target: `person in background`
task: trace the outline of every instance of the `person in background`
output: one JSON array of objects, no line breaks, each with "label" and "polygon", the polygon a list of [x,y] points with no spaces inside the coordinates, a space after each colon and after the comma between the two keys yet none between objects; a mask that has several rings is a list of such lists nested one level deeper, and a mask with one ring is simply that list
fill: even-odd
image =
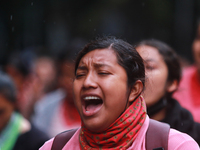
[{"label": "person in background", "polygon": [[13,80],[15,84],[17,91],[17,102],[16,107],[25,118],[29,120],[30,118],[30,105],[31,105],[35,95],[34,96],[33,90],[34,92],[34,84],[35,78],[33,72],[33,70],[35,55],[36,54],[31,51],[27,50],[28,51],[15,52],[11,54],[7,62],[4,67],[3,67],[5,71]]},{"label": "person in background", "polygon": [[37,95],[37,100],[41,99],[42,97],[51,92],[56,90],[57,88],[57,75],[55,62],[53,58],[49,56],[43,55],[37,57],[34,62],[34,72],[37,80],[37,84],[36,88],[38,88],[35,93],[37,94],[39,91],[38,97]]},{"label": "person in background", "polygon": [[[73,83],[74,101],[82,122],[81,126],[74,134],[69,141],[70,142],[64,144],[63,150],[70,150],[68,149],[79,150],[91,149],[100,150],[116,149],[129,150],[146,150],[145,143],[146,145],[146,134],[149,124],[150,119],[146,113],[146,109],[145,102],[141,94],[142,93],[145,81],[145,70],[143,60],[134,48],[129,44],[123,40],[112,37],[102,37],[104,38],[99,38],[87,44],[78,55],[75,64],[75,78]],[[174,129],[170,129],[168,143],[168,150],[175,150],[191,149],[195,150],[199,149],[198,145],[189,135],[180,132]],[[39,150],[51,150],[54,137],[43,145]]]},{"label": "person in background", "polygon": [[173,97],[179,101],[182,106],[190,111],[194,117],[194,120],[200,123],[200,116],[199,118],[200,112],[200,18],[197,23],[197,26],[196,35],[192,45],[193,54],[194,62],[196,62],[188,67],[186,67],[183,71],[183,73],[178,90],[174,93]]},{"label": "person in background", "polygon": [[77,110],[74,103],[73,98],[73,88],[74,70],[74,58],[75,60],[74,49],[75,49],[72,45],[67,51],[65,50],[59,54],[58,58],[57,59],[58,73],[59,71],[58,81],[59,87],[65,91],[66,93],[66,95],[64,99],[63,100],[61,109],[63,113],[64,118],[63,118],[66,125],[65,129],[66,131],[66,127],[69,129],[76,128],[74,127],[79,127],[81,124],[81,120]]},{"label": "person in background", "polygon": [[0,149],[3,150],[38,150],[40,146],[44,144],[45,141],[49,139],[49,137],[43,132],[38,129],[18,112],[16,111],[17,93],[14,83],[11,78],[6,74],[2,72],[0,72]]},{"label": "person in background", "polygon": [[136,49],[144,60],[146,76],[147,76],[146,85],[143,95],[147,106],[147,112],[150,118],[163,122],[168,123],[171,127],[180,131],[188,134],[195,139],[200,146],[200,124],[194,121],[191,113],[180,105],[178,101],[172,98],[172,94],[177,90],[178,86],[181,76],[181,68],[178,57],[174,50],[169,46],[165,43],[155,39],[153,40],[145,40],[141,41],[137,46],[136,44]]},{"label": "person in background", "polygon": [[[35,104],[34,109],[34,113],[32,117],[32,121],[42,130],[46,132],[50,137],[52,137],[59,133],[68,129],[73,129],[71,128],[79,127],[81,122],[77,111],[73,102],[72,84],[73,80],[73,70],[74,64],[70,57],[71,56],[66,50],[60,54],[54,62],[53,61],[46,58],[41,58],[39,59],[40,61],[36,63],[36,69],[39,71],[36,71],[38,77],[39,77],[45,81],[50,77],[54,77],[52,81],[45,85],[49,85],[49,83],[56,83],[55,85],[56,89],[48,93],[39,99]],[[46,68],[51,68],[50,70]]]}]

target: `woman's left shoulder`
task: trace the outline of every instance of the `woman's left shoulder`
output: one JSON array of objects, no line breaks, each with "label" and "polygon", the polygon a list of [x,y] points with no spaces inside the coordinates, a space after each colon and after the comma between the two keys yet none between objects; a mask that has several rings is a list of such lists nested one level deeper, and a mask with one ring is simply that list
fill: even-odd
[{"label": "woman's left shoulder", "polygon": [[192,137],[187,134],[174,129],[170,129],[168,143],[168,150],[186,150],[190,149],[195,150],[199,150],[199,147],[197,143]]},{"label": "woman's left shoulder", "polygon": [[51,149],[54,138],[49,139],[51,140],[46,141],[43,145],[44,146],[41,146],[39,150],[50,150]]}]

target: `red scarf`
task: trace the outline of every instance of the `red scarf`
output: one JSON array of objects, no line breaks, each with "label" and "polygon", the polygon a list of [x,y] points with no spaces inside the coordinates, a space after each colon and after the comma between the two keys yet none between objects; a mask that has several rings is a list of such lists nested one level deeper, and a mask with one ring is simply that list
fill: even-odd
[{"label": "red scarf", "polygon": [[131,145],[137,136],[139,131],[143,124],[145,120],[146,116],[146,106],[144,100],[140,95],[129,107],[113,124],[111,124],[109,128],[104,131],[106,132],[100,133],[94,133],[90,132],[83,124],[82,126],[80,134],[80,146],[82,150],[106,150],[117,149],[124,150],[131,146]]}]

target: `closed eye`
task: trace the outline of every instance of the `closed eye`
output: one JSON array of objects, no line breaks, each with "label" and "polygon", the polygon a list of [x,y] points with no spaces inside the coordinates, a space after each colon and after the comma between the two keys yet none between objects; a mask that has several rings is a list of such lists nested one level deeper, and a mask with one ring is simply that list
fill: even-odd
[{"label": "closed eye", "polygon": [[83,74],[76,74],[75,78],[76,76],[76,79],[78,79],[82,77],[86,75],[82,73]]},{"label": "closed eye", "polygon": [[153,70],[154,68],[155,67],[148,66],[144,67],[148,70]]},{"label": "closed eye", "polygon": [[106,72],[100,72],[97,74],[102,75],[110,75],[112,73]]}]

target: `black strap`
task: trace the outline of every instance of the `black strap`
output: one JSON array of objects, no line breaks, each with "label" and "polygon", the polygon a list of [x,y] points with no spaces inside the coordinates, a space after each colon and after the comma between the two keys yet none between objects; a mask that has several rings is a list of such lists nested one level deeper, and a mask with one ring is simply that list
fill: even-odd
[{"label": "black strap", "polygon": [[149,126],[148,130],[147,128],[146,139],[146,146],[147,150],[168,150],[168,139],[170,127],[169,124],[164,123],[154,120],[150,119]]},{"label": "black strap", "polygon": [[73,130],[68,130],[61,133],[55,136],[54,141],[53,139],[53,143],[51,149],[52,150],[62,150],[62,149],[65,145],[70,139],[77,130],[78,129],[71,129]]},{"label": "black strap", "polygon": [[[168,138],[170,127],[168,124],[159,122],[154,120],[150,119],[149,126],[147,130],[146,137],[146,149],[149,150],[168,150]],[[57,135],[54,139],[51,150],[62,150],[62,149],[69,140],[77,130],[78,129],[73,129],[61,133]]]}]

